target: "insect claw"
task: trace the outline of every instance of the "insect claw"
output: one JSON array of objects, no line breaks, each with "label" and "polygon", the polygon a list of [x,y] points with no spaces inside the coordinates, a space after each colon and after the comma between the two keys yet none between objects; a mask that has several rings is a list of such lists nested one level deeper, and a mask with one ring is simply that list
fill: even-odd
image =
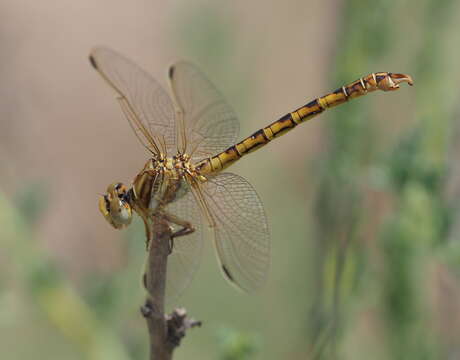
[{"label": "insect claw", "polygon": [[[405,74],[401,74],[385,73],[384,75],[378,74],[376,80],[377,84],[377,88],[384,91],[393,91],[399,89],[399,84],[406,82],[411,86],[415,83],[410,76]],[[380,75],[380,80],[379,78]]]},{"label": "insect claw", "polygon": [[402,74],[395,74],[391,73],[390,76],[394,82],[397,87],[399,83],[407,82],[411,87],[413,84],[413,80],[411,76],[410,75]]},{"label": "insect claw", "polygon": [[413,84],[413,80],[410,75],[395,73],[387,73],[383,78],[377,82],[377,86],[380,90],[387,91],[393,91],[399,89],[399,84],[402,83],[407,82],[411,87]]}]

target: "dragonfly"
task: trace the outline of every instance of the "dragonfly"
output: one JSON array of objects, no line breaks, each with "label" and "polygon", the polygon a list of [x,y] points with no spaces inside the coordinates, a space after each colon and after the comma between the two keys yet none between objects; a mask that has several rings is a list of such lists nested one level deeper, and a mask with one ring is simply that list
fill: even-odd
[{"label": "dragonfly", "polygon": [[168,258],[166,281],[166,298],[168,302],[178,296],[189,284],[201,261],[205,224],[211,229],[214,247],[222,274],[229,282],[245,292],[253,292],[265,283],[270,266],[271,253],[269,226],[262,202],[252,185],[242,177],[225,170],[244,156],[260,148],[304,122],[320,114],[327,109],[377,90],[394,91],[403,83],[413,84],[412,78],[405,74],[382,72],[372,73],[311,101],[238,142],[239,122],[234,110],[207,77],[193,64],[181,61],[170,66],[168,73],[170,89],[169,93],[147,72],[130,60],[109,48],[97,47],[90,52],[90,63],[113,89],[123,112],[134,133],[149,155],[147,162],[129,187],[119,182],[109,184],[105,195],[99,196],[99,211],[114,229],[123,229],[131,223],[134,211],[141,217],[145,225],[148,249],[152,220],[160,218],[168,222],[172,230],[171,252]]}]

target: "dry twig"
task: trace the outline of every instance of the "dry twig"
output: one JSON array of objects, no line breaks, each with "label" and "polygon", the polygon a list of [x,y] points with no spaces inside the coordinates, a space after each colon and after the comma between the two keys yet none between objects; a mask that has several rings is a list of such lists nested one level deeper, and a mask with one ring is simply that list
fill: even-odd
[{"label": "dry twig", "polygon": [[167,259],[170,252],[171,229],[167,222],[163,219],[155,218],[151,226],[151,239],[149,239],[148,257],[146,271],[144,278],[144,285],[147,290],[147,294],[154,294],[154,296],[147,295],[146,302],[141,308],[141,312],[146,320],[149,333],[150,347],[150,360],[168,360],[172,359],[173,350],[178,346],[187,329],[201,325],[201,322],[188,318],[184,308],[175,309],[171,315],[164,315],[164,305]]}]

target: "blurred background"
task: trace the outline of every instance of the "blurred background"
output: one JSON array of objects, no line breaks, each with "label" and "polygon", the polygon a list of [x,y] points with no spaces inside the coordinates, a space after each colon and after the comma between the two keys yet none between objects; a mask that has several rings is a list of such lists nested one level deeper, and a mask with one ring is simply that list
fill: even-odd
[{"label": "blurred background", "polygon": [[206,245],[203,263],[192,284],[177,304],[185,306],[190,315],[205,322],[203,328],[191,330],[175,353],[175,359],[460,359],[460,226],[457,205],[460,194],[460,170],[456,154],[460,151],[458,42],[460,37],[460,3],[453,0],[425,0],[241,1],[181,0],[166,2],[142,1],[55,1],[0,1],[0,166],[0,350],[6,359],[146,359],[148,347],[145,323],[138,312],[144,297],[139,280],[145,256],[143,226],[139,221],[122,233],[111,228],[97,210],[97,198],[112,181],[130,183],[148,157],[129,128],[111,91],[89,64],[86,56],[94,45],[105,45],[125,54],[165,83],[167,65],[181,58],[196,63],[213,81],[240,115],[242,138],[314,98],[373,71],[407,72],[415,78],[415,87],[388,94],[377,93],[329,111],[239,162],[231,170],[250,180],[265,204],[272,235],[272,268],[267,287],[252,297],[237,292],[221,278],[210,241]]}]

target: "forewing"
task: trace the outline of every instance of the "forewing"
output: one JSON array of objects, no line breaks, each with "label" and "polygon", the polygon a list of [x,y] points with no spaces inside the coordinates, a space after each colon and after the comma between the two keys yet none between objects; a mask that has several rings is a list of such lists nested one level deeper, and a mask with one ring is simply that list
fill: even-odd
[{"label": "forewing", "polygon": [[222,271],[227,279],[241,289],[247,292],[252,292],[264,284],[268,273],[270,262],[270,238],[267,221],[262,203],[255,190],[243,177],[230,173],[221,173],[204,184],[203,189],[207,205],[213,217],[214,224],[215,247]]},{"label": "forewing", "polygon": [[[193,160],[199,160],[216,154],[224,150],[235,143],[239,133],[239,122],[237,117],[233,110],[227,103],[221,94],[202,72],[193,65],[186,62],[180,62],[170,67],[169,74],[171,85],[177,104],[181,110],[183,118],[183,130],[185,134],[186,142],[185,146],[182,144],[188,154],[192,154]],[[181,130],[179,129],[179,139],[181,139]]]},{"label": "forewing", "polygon": [[[165,210],[183,220],[190,222],[195,229],[193,233],[183,236],[174,239],[173,252],[168,256],[168,260],[166,282],[166,302],[171,304],[178,298],[189,285],[201,261],[202,256],[203,238],[203,232],[201,215],[200,210],[190,190],[186,195],[167,206]],[[180,230],[179,226],[172,224],[173,231]]]},{"label": "forewing", "polygon": [[[138,123],[131,124],[134,130],[142,143],[157,152],[147,137],[151,136],[158,147],[165,143],[167,152],[171,155],[176,154],[176,144],[175,111],[173,103],[170,97],[157,81],[152,78],[149,74],[131,61],[114,51],[103,47],[99,47],[92,50],[90,57],[91,63],[102,76],[115,90],[121,98],[127,101],[129,109],[134,113]],[[143,127],[147,130],[148,134],[144,134]]]}]

